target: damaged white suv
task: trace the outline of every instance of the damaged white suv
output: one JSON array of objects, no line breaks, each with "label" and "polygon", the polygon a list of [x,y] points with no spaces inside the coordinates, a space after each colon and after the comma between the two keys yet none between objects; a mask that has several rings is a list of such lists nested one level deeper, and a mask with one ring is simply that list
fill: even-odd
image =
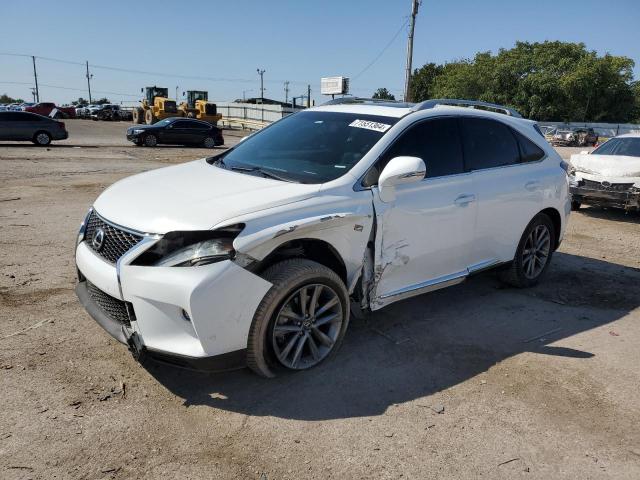
[{"label": "damaged white suv", "polygon": [[542,136],[534,122],[521,119],[516,112],[501,106],[468,101],[432,100],[417,105],[346,98],[287,117],[254,134],[218,156],[136,175],[116,183],[99,196],[83,223],[77,240],[78,297],[91,316],[114,337],[127,345],[137,358],[148,356],[180,366],[217,370],[247,365],[261,375],[272,376],[279,371],[309,369],[331,356],[342,342],[352,312],[376,310],[401,299],[462,282],[468,275],[497,266],[505,280],[518,287],[534,285],[541,278],[562,238],[570,208],[567,176],[560,158]]}]

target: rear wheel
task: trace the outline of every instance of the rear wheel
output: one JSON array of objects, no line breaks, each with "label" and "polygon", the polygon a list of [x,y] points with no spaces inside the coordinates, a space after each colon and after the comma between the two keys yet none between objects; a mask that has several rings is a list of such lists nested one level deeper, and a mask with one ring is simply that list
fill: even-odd
[{"label": "rear wheel", "polygon": [[42,131],[38,132],[37,131],[32,140],[34,144],[38,145],[39,146],[46,146],[50,144],[51,142],[51,136],[49,133]]},{"label": "rear wheel", "polygon": [[275,264],[264,273],[263,277],[273,284],[256,310],[249,334],[248,342],[247,365],[261,376],[272,377],[279,371],[295,371],[309,369],[328,359],[338,350],[347,328],[349,320],[349,304],[347,290],[339,276],[328,268],[315,262],[303,259],[291,259]]},{"label": "rear wheel", "polygon": [[158,139],[157,139],[156,135],[152,134],[146,134],[143,141],[145,146],[150,147],[155,147],[157,144]]},{"label": "rear wheel", "polygon": [[500,273],[501,280],[515,287],[522,288],[533,286],[537,284],[546,271],[551,259],[555,246],[555,230],[552,220],[545,214],[541,213],[534,217],[525,230],[518,245],[515,257],[509,269]]},{"label": "rear wheel", "polygon": [[134,124],[140,124],[144,123],[144,111],[141,107],[137,107],[133,109],[132,114],[132,120]]},{"label": "rear wheel", "polygon": [[214,148],[215,146],[215,140],[213,137],[209,136],[208,136],[203,140],[203,144],[205,148]]}]

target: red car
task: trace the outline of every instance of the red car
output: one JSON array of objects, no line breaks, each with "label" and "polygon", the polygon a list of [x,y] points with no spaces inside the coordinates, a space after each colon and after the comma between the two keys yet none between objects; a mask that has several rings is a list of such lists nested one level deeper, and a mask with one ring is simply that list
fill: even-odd
[{"label": "red car", "polygon": [[75,107],[59,107],[54,104],[56,103],[46,102],[41,102],[32,106],[26,107],[25,111],[38,114],[45,116],[49,116],[54,109],[58,109],[56,113],[55,118],[75,118]]}]

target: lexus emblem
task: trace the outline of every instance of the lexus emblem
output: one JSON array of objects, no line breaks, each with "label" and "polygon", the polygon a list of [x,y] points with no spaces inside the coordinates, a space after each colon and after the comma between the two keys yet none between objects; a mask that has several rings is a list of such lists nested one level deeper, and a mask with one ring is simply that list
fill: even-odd
[{"label": "lexus emblem", "polygon": [[607,187],[605,188],[611,187],[611,183],[608,181],[603,181],[602,184],[602,186]]},{"label": "lexus emblem", "polygon": [[105,234],[104,230],[102,228],[98,228],[93,235],[92,240],[92,245],[95,251],[99,251],[103,247]]}]

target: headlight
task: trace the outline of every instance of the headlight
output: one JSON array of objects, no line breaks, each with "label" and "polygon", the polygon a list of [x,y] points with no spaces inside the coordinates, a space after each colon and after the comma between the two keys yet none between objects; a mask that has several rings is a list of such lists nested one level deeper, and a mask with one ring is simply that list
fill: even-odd
[{"label": "headlight", "polygon": [[144,132],[144,129],[135,129],[131,132],[135,134],[140,134]]},{"label": "headlight", "polygon": [[77,238],[76,247],[84,240],[87,224],[90,216],[93,210],[92,206],[87,213],[80,227]]},{"label": "headlight", "polygon": [[132,263],[133,265],[186,267],[206,265],[220,261],[233,258],[235,254],[233,247],[233,241],[245,225],[240,224],[213,231],[201,231],[169,232],[153,246],[142,254]]}]

